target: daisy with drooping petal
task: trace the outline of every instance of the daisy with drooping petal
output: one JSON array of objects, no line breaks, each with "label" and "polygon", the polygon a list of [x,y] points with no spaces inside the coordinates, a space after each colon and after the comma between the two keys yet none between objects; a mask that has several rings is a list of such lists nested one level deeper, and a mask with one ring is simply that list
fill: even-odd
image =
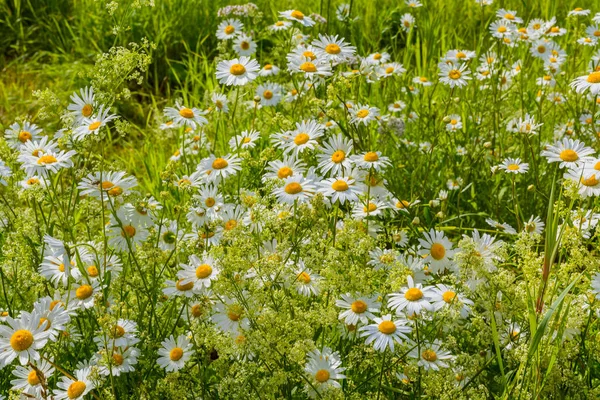
[{"label": "daisy with drooping petal", "polygon": [[185,364],[191,357],[193,353],[192,349],[193,347],[189,339],[186,335],[179,335],[176,340],[173,335],[161,342],[161,347],[158,351],[159,356],[157,362],[161,368],[165,369],[166,372],[174,372],[183,368]]},{"label": "daisy with drooping petal", "polygon": [[323,144],[323,153],[318,155],[319,164],[319,168],[324,175],[330,173],[333,175],[344,175],[344,171],[349,171],[352,167],[353,162],[349,155],[353,148],[353,143],[351,139],[344,139],[341,133],[331,137],[328,141]]},{"label": "daisy with drooping petal", "polygon": [[408,321],[401,319],[393,320],[390,313],[379,318],[377,317],[373,319],[374,323],[360,328],[360,337],[366,337],[365,345],[368,345],[374,342],[374,350],[384,352],[389,348],[393,353],[394,349],[394,342],[401,343],[409,338],[406,334],[412,332],[412,328],[408,326]]},{"label": "daisy with drooping petal", "polygon": [[451,260],[456,251],[452,249],[452,242],[446,238],[444,232],[438,231],[431,229],[430,231],[424,233],[424,239],[418,239],[422,249],[418,252],[425,257],[424,261],[430,264],[430,267],[433,272],[440,272],[451,265]]},{"label": "daisy with drooping petal", "polygon": [[85,138],[90,135],[98,135],[101,128],[107,125],[107,123],[117,118],[117,114],[110,114],[110,110],[101,105],[95,117],[88,118],[84,118],[81,123],[81,125],[73,130],[73,140],[81,140]]},{"label": "daisy with drooping petal", "polygon": [[278,16],[288,19],[288,20],[297,22],[306,27],[310,27],[315,25],[315,21],[311,18],[305,15],[301,11],[297,10],[288,10],[284,11],[280,11]]},{"label": "daisy with drooping petal", "polygon": [[220,83],[229,86],[243,86],[257,78],[260,67],[257,61],[244,56],[230,60],[224,60],[219,62],[216,69],[216,76]]},{"label": "daisy with drooping petal", "polygon": [[520,158],[512,159],[514,158],[506,158],[497,168],[504,170],[507,173],[518,174],[522,174],[527,172],[529,167],[529,163],[522,163]]},{"label": "daisy with drooping petal", "polygon": [[591,155],[595,152],[592,148],[586,146],[583,142],[569,138],[564,138],[558,141],[553,145],[547,146],[545,150],[541,154],[542,156],[547,157],[549,163],[556,162],[560,162],[559,167],[561,168],[568,167],[566,168],[574,167],[579,164],[588,161],[592,159]]},{"label": "daisy with drooping petal", "polygon": [[326,197],[330,199],[333,204],[338,201],[343,205],[346,201],[353,202],[358,201],[358,196],[361,192],[361,191],[355,180],[348,177],[340,176],[326,179],[319,184],[320,187],[318,191],[322,193]]},{"label": "daisy with drooping petal", "polygon": [[30,123],[26,121],[22,123],[16,122],[10,125],[8,129],[5,130],[5,139],[9,146],[14,149],[18,149],[21,145],[30,141],[34,141],[40,139],[40,134],[43,130],[36,125]]},{"label": "daisy with drooping petal", "polygon": [[218,25],[216,35],[218,39],[223,40],[228,40],[234,38],[242,32],[243,27],[243,23],[237,19],[228,19],[223,21]]},{"label": "daisy with drooping petal", "polygon": [[73,126],[80,126],[84,119],[91,117],[96,109],[96,105],[93,86],[80,89],[79,95],[76,91],[70,96],[71,102],[67,108],[74,119]]},{"label": "daisy with drooping petal", "polygon": [[339,319],[344,321],[345,324],[350,325],[357,325],[359,321],[365,324],[371,319],[375,318],[374,313],[380,313],[380,306],[377,301],[378,296],[369,296],[371,297],[356,295],[358,296],[353,296],[349,293],[341,294],[341,299],[336,300],[336,306],[344,310],[339,315]]},{"label": "daisy with drooping petal", "polygon": [[433,311],[433,306],[431,303],[431,296],[433,295],[433,291],[431,287],[424,287],[419,283],[415,284],[412,276],[408,275],[407,278],[407,287],[402,288],[399,293],[394,293],[389,296],[388,305],[389,308],[397,312],[403,311],[409,316],[421,314],[423,310],[429,311]]},{"label": "daisy with drooping petal", "polygon": [[40,324],[40,315],[36,313],[30,313],[23,311],[18,319],[7,316],[5,322],[9,325],[0,325],[0,365],[5,366],[11,364],[14,360],[18,358],[20,364],[25,365],[29,362],[34,362],[40,360],[40,355],[38,351],[42,349],[46,344],[51,333],[45,330],[46,324]]},{"label": "daisy with drooping petal", "polygon": [[441,368],[448,368],[449,366],[445,360],[452,360],[453,358],[450,352],[441,350],[440,342],[436,340],[435,342],[429,343],[425,342],[420,346],[415,347],[408,355],[419,360],[417,364],[426,370],[432,370],[437,371]]},{"label": "daisy with drooping petal", "polygon": [[308,374],[311,381],[311,385],[307,387],[309,397],[313,398],[323,393],[331,388],[342,388],[338,380],[347,378],[342,373],[346,369],[340,366],[342,363],[338,352],[334,352],[328,347],[324,347],[322,351],[315,349],[308,354],[309,358],[305,367],[305,372]]},{"label": "daisy with drooping petal", "polygon": [[234,175],[241,170],[240,159],[234,155],[226,155],[222,157],[218,157],[212,154],[211,156],[202,160],[198,166],[197,172],[202,176],[204,176],[207,181],[217,183],[225,179],[230,176]]},{"label": "daisy with drooping petal", "polygon": [[90,377],[92,367],[88,367],[74,371],[73,375],[75,379],[70,378],[66,376],[62,376],[60,382],[56,383],[58,388],[53,390],[55,400],[83,400],[85,395],[86,395],[96,387]]},{"label": "daisy with drooping petal", "polygon": [[175,107],[165,107],[163,112],[167,118],[172,121],[175,126],[182,127],[189,127],[193,129],[206,125],[209,121],[203,116],[207,113],[196,108],[189,108],[176,102]]}]

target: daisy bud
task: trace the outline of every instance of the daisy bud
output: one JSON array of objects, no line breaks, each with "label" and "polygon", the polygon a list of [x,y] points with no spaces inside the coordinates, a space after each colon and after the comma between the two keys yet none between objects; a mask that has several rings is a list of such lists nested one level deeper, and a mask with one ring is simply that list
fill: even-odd
[{"label": "daisy bud", "polygon": [[261,97],[259,96],[255,96],[253,100],[254,100],[255,103],[260,103],[261,101]]},{"label": "daisy bud", "polygon": [[451,117],[450,116],[446,116],[443,118],[443,122],[445,123],[449,123],[451,121]]},{"label": "daisy bud", "polygon": [[436,218],[441,219],[443,219],[445,216],[445,214],[441,211],[436,214]]},{"label": "daisy bud", "polygon": [[412,221],[412,225],[419,225],[420,223],[420,219],[417,217],[415,217]]},{"label": "daisy bud", "polygon": [[459,103],[460,101],[460,97],[456,97],[453,99],[454,103]]},{"label": "daisy bud", "polygon": [[533,192],[535,190],[535,186],[532,184],[533,185],[529,185],[527,188],[528,191]]},{"label": "daisy bud", "polygon": [[488,141],[489,142],[484,142],[483,146],[486,148],[490,148],[492,145],[492,143]]},{"label": "daisy bud", "polygon": [[432,200],[429,202],[429,206],[433,208],[438,207],[440,203],[439,200]]}]

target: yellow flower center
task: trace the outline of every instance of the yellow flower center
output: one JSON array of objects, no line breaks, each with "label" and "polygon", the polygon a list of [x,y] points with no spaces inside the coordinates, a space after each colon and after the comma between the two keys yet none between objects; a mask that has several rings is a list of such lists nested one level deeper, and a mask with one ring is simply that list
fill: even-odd
[{"label": "yellow flower center", "polygon": [[39,184],[39,180],[36,178],[32,178],[34,177],[27,179],[27,185],[35,185]]},{"label": "yellow flower center", "polygon": [[119,366],[123,364],[124,359],[122,355],[117,353],[113,353],[112,357],[113,361],[116,366]]},{"label": "yellow flower center", "polygon": [[44,155],[38,159],[37,162],[38,165],[43,165],[52,164],[57,162],[57,159],[52,155]]},{"label": "yellow flower center", "polygon": [[202,308],[200,304],[194,304],[191,309],[191,313],[193,317],[198,318],[202,315],[203,311]]},{"label": "yellow flower center", "polygon": [[397,327],[396,326],[392,321],[389,321],[385,320],[387,321],[382,321],[378,326],[378,330],[382,333],[388,335],[392,334],[396,331]]},{"label": "yellow flower center", "polygon": [[81,112],[84,117],[88,117],[92,114],[93,110],[93,109],[92,105],[88,104],[85,104],[83,107]]},{"label": "yellow flower center", "polygon": [[579,158],[578,153],[571,149],[566,149],[562,151],[561,150],[560,156],[559,154],[560,159],[566,162],[573,162],[578,160]]},{"label": "yellow flower center", "polygon": [[170,360],[175,361],[176,361],[180,360],[183,356],[183,349],[178,347],[175,347],[170,351],[169,356]]},{"label": "yellow flower center", "polygon": [[394,72],[394,68],[390,66],[391,67],[388,67],[385,69],[385,73],[388,74],[390,74]]},{"label": "yellow flower center", "polygon": [[247,50],[251,47],[250,46],[249,42],[245,41],[241,42],[240,45],[241,49],[246,50]]},{"label": "yellow flower center", "polygon": [[310,136],[308,134],[304,133],[300,133],[294,137],[294,143],[297,145],[302,145],[306,143],[310,140]]},{"label": "yellow flower center", "polygon": [[329,54],[338,54],[341,52],[341,48],[337,44],[333,43],[330,43],[325,47],[325,51]]},{"label": "yellow flower center", "polygon": [[273,95],[272,91],[268,90],[265,90],[263,93],[263,97],[268,100],[272,98],[273,96]]},{"label": "yellow flower center", "polygon": [[584,179],[585,178],[581,178],[581,183],[585,186],[591,187],[596,186],[600,183],[596,178],[596,175],[593,175],[588,178]]},{"label": "yellow flower center", "polygon": [[574,11],[579,12],[583,10],[582,8],[578,7],[574,9]]},{"label": "yellow flower center", "polygon": [[591,73],[590,73],[587,78],[587,82],[595,84],[600,83],[600,71],[596,71]]},{"label": "yellow flower center", "polygon": [[454,299],[456,297],[456,293],[452,291],[445,291],[442,296],[443,300],[447,303],[451,303]]},{"label": "yellow flower center", "polygon": [[508,13],[504,15],[504,18],[508,20],[514,20],[515,18],[516,17],[512,14]]},{"label": "yellow flower center", "polygon": [[47,331],[51,326],[51,321],[46,318],[42,317],[39,321],[38,327],[40,327],[44,324],[46,323],[46,327],[45,327],[44,331]]},{"label": "yellow flower center", "polygon": [[238,64],[233,64],[230,68],[230,73],[237,76],[242,75],[246,72],[246,68],[241,64],[237,63]]},{"label": "yellow flower center", "polygon": [[449,72],[449,76],[450,78],[455,80],[460,78],[462,74],[461,73],[459,70],[454,69]]},{"label": "yellow flower center", "polygon": [[286,193],[291,195],[296,194],[302,192],[303,188],[302,187],[299,183],[295,182],[291,182],[285,186],[284,190]]},{"label": "yellow flower center", "polygon": [[227,313],[229,319],[233,321],[237,321],[241,318],[243,311],[243,309],[238,305],[234,305],[229,308],[228,313],[228,315]]},{"label": "yellow flower center", "polygon": [[315,380],[320,383],[323,383],[329,380],[330,376],[330,374],[327,370],[323,369],[320,370],[319,369],[315,375]]},{"label": "yellow flower center", "polygon": [[442,244],[438,243],[433,243],[431,247],[430,252],[431,256],[436,260],[440,260],[444,258],[446,252],[445,248]]},{"label": "yellow flower center", "polygon": [[265,70],[272,70],[273,66],[270,64],[266,64],[264,67]]},{"label": "yellow flower center", "polygon": [[62,302],[59,300],[53,300],[50,304],[49,308],[51,312],[58,304],[62,305]]},{"label": "yellow flower center", "polygon": [[125,334],[125,330],[122,326],[118,325],[114,325],[116,326],[113,326],[109,333],[112,338],[120,338],[124,336]]},{"label": "yellow flower center", "polygon": [[76,297],[81,300],[83,300],[87,299],[93,294],[93,290],[92,286],[85,284],[80,286],[80,287],[76,289]]},{"label": "yellow flower center", "polygon": [[27,142],[27,141],[31,140],[32,136],[30,132],[26,131],[21,131],[18,136],[18,140],[23,143]]},{"label": "yellow flower center", "polygon": [[346,156],[345,157],[345,152],[341,150],[337,150],[332,154],[331,159],[335,164],[340,163],[345,160]]},{"label": "yellow flower center", "polygon": [[311,62],[308,61],[303,63],[299,66],[299,69],[305,72],[312,73],[316,72],[317,70],[316,66]]},{"label": "yellow flower center", "polygon": [[198,267],[197,268],[195,273],[197,278],[200,279],[204,279],[208,277],[212,274],[212,267],[207,264],[203,264]]},{"label": "yellow flower center", "polygon": [[297,10],[293,10],[291,13],[291,15],[292,17],[297,19],[302,20],[304,19],[304,14],[301,12]]},{"label": "yellow flower center", "polygon": [[180,116],[184,118],[189,119],[194,117],[194,113],[192,109],[184,107],[179,111]]},{"label": "yellow flower center", "polygon": [[235,228],[238,224],[238,222],[234,219],[230,219],[232,220],[227,221],[224,225],[225,230],[231,230]]},{"label": "yellow flower center", "polygon": [[176,286],[177,290],[182,291],[187,291],[192,289],[194,285],[193,281],[185,284],[182,284],[183,279],[179,279],[176,284]]},{"label": "yellow flower center", "polygon": [[80,381],[75,381],[69,386],[67,391],[67,395],[69,399],[75,399],[79,397],[84,393],[86,389],[86,385],[84,382]]},{"label": "yellow flower center", "polygon": [[213,161],[212,166],[212,168],[218,170],[226,168],[228,165],[228,161],[222,158],[217,158]]},{"label": "yellow flower center", "polygon": [[332,185],[332,189],[339,192],[348,190],[349,187],[347,182],[344,180],[343,180],[339,179],[341,180],[336,180]]},{"label": "yellow flower center", "polygon": [[379,157],[377,153],[375,152],[368,152],[363,156],[364,161],[371,162],[373,162],[378,161]]},{"label": "yellow flower center", "polygon": [[357,117],[362,118],[366,118],[369,114],[369,110],[365,109],[362,109],[357,112]]},{"label": "yellow flower center", "polygon": [[502,26],[498,27],[497,31],[500,33],[504,33],[508,30],[507,29],[505,26]]},{"label": "yellow flower center", "polygon": [[519,170],[520,168],[518,164],[509,164],[507,167],[508,170],[515,171]]},{"label": "yellow flower center", "polygon": [[369,212],[369,213],[373,212],[377,210],[377,208],[376,204],[369,202],[368,206],[363,207],[363,210],[365,213]]},{"label": "yellow flower center", "polygon": [[205,205],[210,208],[214,206],[216,204],[216,200],[214,198],[210,197],[205,200]]},{"label": "yellow flower center", "polygon": [[28,384],[32,386],[35,386],[39,384],[40,382],[40,380],[35,370],[31,370],[28,375],[27,380]]},{"label": "yellow flower center", "polygon": [[235,32],[235,27],[231,25],[227,25],[224,30],[224,32],[228,35],[230,35]]},{"label": "yellow flower center", "polygon": [[428,349],[424,351],[423,350],[422,357],[423,359],[430,362],[435,362],[437,359],[437,355],[434,350]]},{"label": "yellow flower center", "polygon": [[401,200],[396,203],[396,208],[401,209],[408,208],[410,206],[410,202],[409,202],[405,200]]},{"label": "yellow flower center", "polygon": [[134,237],[136,233],[136,228],[131,225],[124,225],[122,228],[121,236],[130,238]]},{"label": "yellow flower center", "polygon": [[99,121],[97,121],[92,123],[88,126],[88,130],[90,131],[93,131],[99,128],[101,124],[101,122]]},{"label": "yellow flower center", "polygon": [[10,344],[13,349],[17,352],[25,351],[30,348],[33,343],[34,339],[32,334],[29,330],[21,329],[23,330],[18,330],[13,333],[10,339]]},{"label": "yellow flower center", "polygon": [[65,270],[65,266],[62,262],[60,265],[59,263],[58,269],[60,272],[64,272]]},{"label": "yellow flower center", "polygon": [[311,278],[309,274],[303,271],[297,276],[298,281],[303,282],[301,283],[307,284],[311,282]]},{"label": "yellow flower center", "polygon": [[364,301],[360,300],[356,300],[358,301],[354,301],[351,305],[351,310],[355,313],[360,314],[364,313],[367,309],[367,305]]},{"label": "yellow flower center", "polygon": [[307,58],[311,58],[309,59],[314,60],[316,59],[316,55],[311,51],[307,51],[309,50],[303,52],[303,56]]},{"label": "yellow flower center", "polygon": [[121,195],[123,193],[123,189],[122,188],[118,186],[114,186],[114,187],[107,191],[108,195],[114,197]]},{"label": "yellow flower center", "polygon": [[293,170],[287,166],[285,166],[280,168],[277,174],[278,178],[283,179],[293,175]]},{"label": "yellow flower center", "polygon": [[415,301],[420,300],[423,296],[423,292],[418,288],[411,288],[407,290],[405,294],[405,298],[410,301]]}]

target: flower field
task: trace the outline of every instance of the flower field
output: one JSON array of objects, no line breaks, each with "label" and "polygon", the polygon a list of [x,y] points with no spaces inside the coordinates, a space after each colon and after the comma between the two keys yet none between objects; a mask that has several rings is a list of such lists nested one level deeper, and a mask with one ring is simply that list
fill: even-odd
[{"label": "flower field", "polygon": [[600,4],[592,1],[573,2],[497,0],[333,0],[231,2],[170,0],[6,2],[0,4],[0,397],[6,399],[507,399],[599,399],[600,390]]}]

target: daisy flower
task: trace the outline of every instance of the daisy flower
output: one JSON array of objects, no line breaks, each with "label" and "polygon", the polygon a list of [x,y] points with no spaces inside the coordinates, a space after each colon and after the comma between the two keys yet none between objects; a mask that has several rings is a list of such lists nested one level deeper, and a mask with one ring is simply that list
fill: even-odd
[{"label": "daisy flower", "polygon": [[304,175],[306,165],[301,161],[296,159],[295,155],[288,155],[290,156],[285,156],[283,160],[279,160],[269,161],[267,168],[267,172],[262,176],[263,183],[271,179],[284,179],[291,176],[296,175]]},{"label": "daisy flower", "polygon": [[580,7],[578,7],[574,9],[570,11],[569,10],[568,16],[586,16],[590,14],[590,10],[588,9],[584,9]]},{"label": "daisy flower", "polygon": [[316,187],[311,180],[306,178],[301,175],[294,175],[283,179],[284,186],[275,188],[272,193],[277,199],[280,202],[292,205],[296,202],[301,203],[308,202],[314,194]]},{"label": "daisy flower", "polygon": [[110,110],[101,105],[95,117],[89,118],[84,118],[81,123],[81,125],[73,130],[73,140],[81,140],[85,138],[90,135],[98,135],[102,127],[106,126],[108,122],[117,118],[117,114],[109,114]]},{"label": "daisy flower", "polygon": [[440,73],[439,71],[440,82],[444,83],[448,85],[452,88],[458,87],[459,88],[467,85],[467,80],[471,80],[470,72],[467,68],[467,64],[463,64],[459,66],[452,64],[448,64],[444,63],[440,65]]},{"label": "daisy flower", "polygon": [[405,13],[400,19],[400,23],[402,27],[402,28],[405,32],[409,32],[413,27],[416,27],[415,20],[415,19],[411,14],[407,13]]},{"label": "daisy flower", "polygon": [[487,217],[486,222],[490,226],[502,232],[509,234],[515,234],[517,233],[515,229],[508,224],[506,223],[501,223],[492,219],[488,218]]},{"label": "daisy flower", "polygon": [[269,29],[278,32],[276,31],[281,31],[286,30],[293,25],[292,24],[292,23],[288,21],[276,21],[274,24],[269,26]]},{"label": "daisy flower", "polygon": [[578,193],[584,198],[600,195],[600,171],[588,164],[571,166],[564,175],[564,178],[576,182],[578,189]]},{"label": "daisy flower", "polygon": [[190,108],[183,106],[176,102],[175,107],[166,107],[163,112],[167,118],[172,121],[174,125],[181,127],[189,127],[193,130],[207,124],[208,120],[203,116],[207,113],[196,108]]},{"label": "daisy flower", "polygon": [[326,179],[319,184],[320,188],[317,190],[334,203],[338,201],[343,205],[346,201],[353,202],[358,201],[358,196],[361,192],[355,180],[348,177],[340,176]]},{"label": "daisy flower", "polygon": [[590,161],[593,157],[588,157],[596,152],[591,148],[586,146],[583,142],[569,138],[564,138],[558,141],[553,145],[545,147],[547,148],[541,153],[542,156],[547,157],[549,163],[556,162],[560,162],[559,167],[561,168],[568,167],[574,167],[583,162]]},{"label": "daisy flower", "polygon": [[66,376],[62,376],[60,382],[56,383],[58,388],[53,391],[55,400],[83,400],[88,393],[96,387],[90,378],[92,367],[88,367],[74,371],[73,375],[75,379],[72,379]]},{"label": "daisy flower", "polygon": [[165,285],[166,286],[162,291],[163,294],[169,297],[174,297],[183,296],[187,298],[194,297],[196,293],[194,290],[194,282],[183,283],[184,279],[180,279],[176,281],[166,280]]},{"label": "daisy flower", "polygon": [[263,106],[276,106],[281,101],[282,95],[282,88],[279,84],[270,82],[263,84],[259,85],[256,90],[256,96],[260,97],[260,104]]},{"label": "daisy flower", "polygon": [[183,285],[193,282],[195,291],[200,292],[210,287],[213,281],[217,279],[221,271],[221,269],[218,262],[209,255],[206,254],[201,258],[195,255],[189,255],[188,264],[180,264],[181,268],[177,274],[178,278],[182,280],[180,284]]},{"label": "daisy flower", "polygon": [[365,105],[358,104],[348,110],[350,114],[351,118],[350,122],[357,125],[361,123],[367,125],[372,121],[378,118],[380,112],[378,108]]},{"label": "daisy flower", "polygon": [[313,273],[311,269],[305,267],[304,261],[299,260],[295,272],[294,284],[298,293],[302,295],[307,297],[314,296],[318,295],[320,291],[319,284],[322,278],[319,274]]},{"label": "daisy flower", "polygon": [[216,76],[220,83],[229,86],[242,86],[254,80],[258,76],[257,72],[259,71],[260,67],[257,61],[244,56],[230,60],[224,60],[219,62],[216,69]]},{"label": "daisy flower", "polygon": [[339,319],[343,321],[347,325],[357,325],[359,321],[365,324],[369,322],[367,321],[376,317],[373,313],[380,313],[380,306],[377,301],[378,296],[373,296],[369,297],[357,295],[358,296],[353,296],[349,293],[341,295],[341,299],[336,300],[336,306],[344,310],[339,315]]},{"label": "daisy flower", "polygon": [[117,210],[116,216],[111,216],[111,223],[107,234],[109,237],[108,244],[114,248],[121,251],[127,251],[131,245],[131,249],[135,249],[136,245],[146,240],[149,235],[147,228],[139,217],[135,215],[132,209],[136,207],[124,205]]},{"label": "daisy flower", "polygon": [[389,296],[388,305],[389,308],[397,312],[397,313],[403,311],[409,316],[418,315],[424,310],[429,311],[433,311],[433,306],[431,303],[431,297],[433,294],[433,288],[429,287],[424,287],[419,282],[416,285],[411,275],[407,275],[407,287],[401,289],[399,293],[394,293]]},{"label": "daisy flower", "polygon": [[197,171],[210,182],[218,182],[225,179],[230,176],[237,174],[237,172],[241,170],[240,159],[234,155],[226,155],[222,157],[218,157],[212,154],[211,156],[202,160],[198,166]]},{"label": "daisy flower", "polygon": [[228,19],[223,21],[218,25],[216,35],[218,39],[223,40],[227,40],[232,39],[242,32],[243,27],[243,23],[236,19]]},{"label": "daisy flower", "polygon": [[381,152],[377,151],[369,151],[367,152],[353,156],[352,159],[357,166],[366,170],[370,170],[372,168],[376,171],[380,171],[387,167],[391,165],[388,157],[381,156]]},{"label": "daisy flower", "polygon": [[449,366],[445,361],[454,359],[450,352],[441,350],[440,342],[437,340],[431,343],[426,342],[410,351],[409,356],[419,360],[417,364],[425,369],[426,371],[431,370],[437,371],[441,368],[448,368]]},{"label": "daisy flower", "polygon": [[17,357],[21,365],[25,365],[29,362],[34,362],[40,360],[40,355],[38,351],[42,349],[46,344],[51,333],[45,330],[46,324],[40,324],[40,315],[36,313],[30,313],[23,311],[18,319],[7,316],[5,321],[8,325],[0,325],[0,365],[5,366],[11,364]]},{"label": "daisy flower", "polygon": [[522,163],[520,158],[507,158],[501,163],[503,164],[498,165],[498,168],[503,170],[507,173],[518,174],[522,174],[527,172],[529,167],[529,163]]},{"label": "daisy flower", "polygon": [[10,125],[8,129],[5,130],[5,139],[10,147],[14,149],[18,149],[21,145],[30,141],[34,141],[40,139],[40,134],[43,130],[36,125],[30,123],[26,121],[21,124],[16,122]]},{"label": "daisy flower", "polygon": [[309,376],[312,385],[307,387],[310,397],[313,398],[331,388],[342,388],[338,380],[347,378],[342,373],[346,369],[340,366],[342,363],[338,352],[334,352],[328,347],[324,347],[322,351],[315,349],[308,354],[308,360],[304,370]]},{"label": "daisy flower", "polygon": [[115,198],[127,193],[128,190],[136,186],[137,186],[137,180],[131,176],[126,176],[126,172],[120,171],[107,171],[102,173],[98,172],[89,174],[79,183],[77,187],[80,191],[79,196],[89,195],[100,200],[106,201],[111,197]]},{"label": "daisy flower", "polygon": [[48,332],[48,338],[52,341],[56,341],[61,333],[66,329],[66,327],[71,320],[71,318],[62,301],[57,301],[48,296],[40,299],[34,303],[34,312],[40,316],[39,324],[44,327],[45,332]]},{"label": "daisy flower", "polygon": [[252,130],[248,130],[242,131],[240,135],[236,135],[236,136],[229,140],[229,145],[232,150],[236,150],[238,147],[242,149],[251,149],[255,147],[257,142],[260,137],[260,132],[250,129]]},{"label": "daisy flower", "polygon": [[264,77],[279,75],[280,69],[278,66],[267,63],[263,67],[259,72],[259,76]]},{"label": "daisy flower", "polygon": [[256,52],[256,48],[257,46],[250,36],[242,33],[236,38],[234,42],[233,49],[239,56],[250,56]]},{"label": "daisy flower", "polygon": [[524,224],[524,231],[531,235],[537,234],[541,234],[543,232],[545,225],[545,223],[541,220],[539,216],[531,216],[529,220]]},{"label": "daisy flower", "polygon": [[332,75],[331,69],[331,65],[321,58],[313,59],[312,57],[300,56],[291,58],[288,63],[288,70],[293,73],[301,73],[309,80],[314,80],[314,78],[323,77]]},{"label": "daisy flower", "polygon": [[303,152],[308,149],[311,150],[315,149],[318,145],[317,138],[323,136],[324,128],[323,126],[315,120],[305,120],[301,122],[296,122],[296,129],[290,132],[288,137],[283,146],[285,154],[292,153],[296,155]]},{"label": "daisy flower", "polygon": [[328,141],[323,144],[323,153],[318,154],[319,168],[324,175],[330,173],[333,175],[343,175],[344,171],[351,170],[353,162],[349,156],[349,154],[353,148],[353,143],[351,139],[344,139],[343,134],[339,134],[331,137]]},{"label": "daisy flower", "polygon": [[79,309],[83,310],[88,309],[93,307],[95,303],[95,295],[101,291],[98,281],[92,281],[91,284],[85,283],[77,283],[71,286],[72,288],[70,295],[71,300],[69,304],[69,309]]},{"label": "daisy flower", "polygon": [[595,96],[600,94],[600,71],[592,71],[589,75],[581,76],[577,78],[571,83],[571,87],[573,87],[577,93],[584,93],[589,89],[591,95]]},{"label": "daisy flower", "polygon": [[22,167],[28,175],[39,175],[46,178],[50,172],[55,173],[64,168],[69,168],[73,166],[73,161],[70,159],[77,153],[73,150],[66,151],[62,150],[58,151],[50,150],[44,153],[38,152],[34,155],[28,155],[24,158]]},{"label": "daisy flower", "polygon": [[419,254],[424,256],[424,262],[429,263],[433,272],[441,272],[451,264],[450,259],[454,256],[455,252],[452,248],[452,242],[446,238],[444,232],[438,231],[431,229],[430,231],[424,233],[424,239],[419,239],[419,242],[422,248],[419,252]]},{"label": "daisy flower", "polygon": [[214,109],[218,112],[228,113],[228,100],[226,95],[224,94],[218,93],[216,92],[211,95],[211,100],[215,107]]},{"label": "daisy flower", "polygon": [[304,15],[301,11],[297,10],[288,10],[279,12],[279,16],[291,21],[295,21],[306,27],[310,27],[315,25],[315,21],[310,17]]},{"label": "daisy flower", "polygon": [[77,91],[70,96],[71,102],[67,108],[74,119],[73,126],[80,126],[86,118],[90,118],[96,109],[96,105],[93,87],[86,87],[81,89],[78,96]]},{"label": "daisy flower", "polygon": [[184,234],[184,230],[178,230],[177,222],[173,220],[174,221],[164,221],[160,230],[160,234],[159,239],[158,246],[161,250],[168,251],[173,251],[178,243],[183,239]]},{"label": "daisy flower", "polygon": [[173,335],[161,342],[161,347],[158,351],[159,356],[157,362],[161,368],[165,369],[166,372],[174,372],[183,368],[186,362],[190,359],[193,354],[192,350],[193,346],[187,336],[182,334],[175,339]]},{"label": "daisy flower", "polygon": [[240,330],[249,328],[249,319],[245,315],[245,310],[239,303],[224,296],[223,302],[219,302],[215,305],[216,313],[211,317],[213,322],[217,324],[222,331],[236,336],[240,334]]},{"label": "daisy flower", "polygon": [[394,349],[394,342],[401,343],[409,338],[406,334],[411,333],[412,329],[408,324],[408,321],[401,319],[393,320],[390,313],[379,318],[377,317],[373,319],[374,323],[363,327],[359,329],[361,337],[366,337],[365,345],[368,345],[374,342],[374,350],[384,352],[389,348],[393,353]]},{"label": "daisy flower", "polygon": [[433,307],[433,311],[437,311],[448,306],[456,306],[460,308],[460,313],[461,317],[465,318],[471,313],[471,306],[475,305],[471,300],[464,297],[456,292],[454,288],[441,284],[439,284],[431,290],[431,302]]},{"label": "daisy flower", "polygon": [[[36,369],[31,366],[24,367],[22,366],[16,366],[12,372],[17,378],[10,381],[13,390],[20,390],[23,394],[31,396],[35,398],[42,398],[42,392],[45,390],[41,383],[46,382],[51,378],[55,368],[46,360],[42,360],[34,364]],[[40,374],[35,370],[39,370],[41,374]]]},{"label": "daisy flower", "polygon": [[356,48],[345,42],[343,38],[338,38],[337,34],[334,36],[319,34],[318,38],[311,43],[315,48],[319,50],[324,58],[333,65],[344,63],[353,58],[356,50]]}]

